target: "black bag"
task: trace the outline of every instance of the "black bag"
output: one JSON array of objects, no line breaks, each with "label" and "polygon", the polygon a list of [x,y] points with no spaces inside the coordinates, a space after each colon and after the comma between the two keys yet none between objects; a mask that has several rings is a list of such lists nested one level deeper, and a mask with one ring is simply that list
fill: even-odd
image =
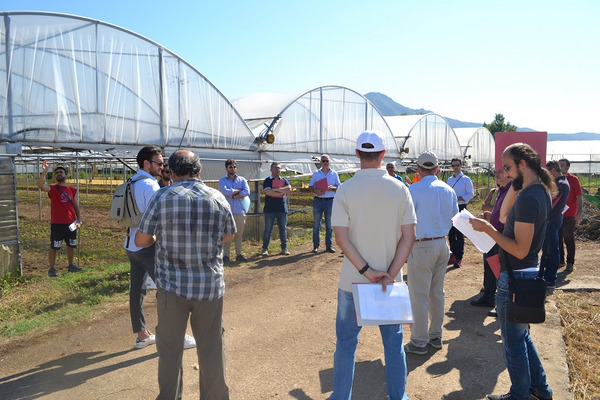
[{"label": "black bag", "polygon": [[[517,280],[513,278],[509,281],[509,290],[510,302],[508,312],[508,321],[516,323],[541,323],[545,321],[545,308],[546,282],[539,276],[533,280]],[[508,274],[513,275],[510,269]]]}]

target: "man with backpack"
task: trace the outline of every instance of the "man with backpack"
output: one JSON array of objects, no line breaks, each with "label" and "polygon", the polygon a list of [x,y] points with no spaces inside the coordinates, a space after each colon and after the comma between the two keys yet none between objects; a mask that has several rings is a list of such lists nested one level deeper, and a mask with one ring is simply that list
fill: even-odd
[{"label": "man with backpack", "polygon": [[78,272],[83,269],[74,264],[74,249],[77,245],[77,230],[81,224],[81,216],[77,200],[76,202],[77,189],[67,185],[66,181],[67,173],[65,168],[61,166],[56,167],[53,174],[56,181],[56,185],[50,185],[44,181],[50,167],[45,159],[42,165],[42,172],[36,184],[40,190],[47,192],[51,202],[51,233],[50,237],[51,243],[49,254],[49,269],[48,273],[49,277],[58,277],[59,274],[55,268],[56,256],[57,252],[61,247],[63,241],[67,243],[68,272]]},{"label": "man with backpack", "polygon": [[[135,245],[134,240],[138,227],[127,227],[127,234],[124,245],[128,257],[130,261],[130,297],[129,301],[131,321],[133,332],[137,334],[136,343],[136,348],[140,349],[155,343],[155,335],[146,329],[143,308],[143,302],[146,292],[144,284],[148,275],[155,281],[155,245],[145,248],[140,247]],[[151,199],[160,188],[155,176],[160,176],[164,166],[164,162],[161,148],[157,146],[145,146],[138,152],[136,160],[140,170],[130,179],[135,203],[140,216],[144,213]],[[190,337],[186,335],[185,348],[195,347],[195,341]]]}]

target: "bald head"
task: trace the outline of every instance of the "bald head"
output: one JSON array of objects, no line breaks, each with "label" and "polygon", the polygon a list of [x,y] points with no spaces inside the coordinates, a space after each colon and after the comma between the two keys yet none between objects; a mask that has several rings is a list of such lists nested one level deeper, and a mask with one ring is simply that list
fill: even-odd
[{"label": "bald head", "polygon": [[169,165],[174,181],[185,178],[200,178],[201,165],[200,160],[198,155],[189,150],[178,150],[169,157]]}]

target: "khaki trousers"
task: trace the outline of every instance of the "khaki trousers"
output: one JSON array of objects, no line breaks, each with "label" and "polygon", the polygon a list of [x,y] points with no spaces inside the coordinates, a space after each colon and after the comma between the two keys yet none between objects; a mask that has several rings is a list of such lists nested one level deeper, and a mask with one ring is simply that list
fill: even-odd
[{"label": "khaki trousers", "polygon": [[444,281],[448,259],[450,252],[445,239],[438,239],[429,241],[415,242],[407,261],[408,269],[407,273],[409,293],[415,323],[411,327],[411,342],[415,345],[421,347],[426,346],[429,340],[442,337],[442,330],[445,302]]},{"label": "khaki trousers", "polygon": [[[242,255],[242,249],[243,235],[245,226],[246,214],[233,214],[236,225],[237,231],[234,239],[236,255]],[[230,248],[231,242],[223,242],[223,255],[231,258],[230,255]]]},{"label": "khaki trousers", "polygon": [[212,301],[193,301],[185,299],[165,290],[157,289],[157,300],[158,324],[156,328],[156,344],[159,357],[158,366],[158,373],[159,393],[157,400],[168,400],[181,399],[183,386],[182,377],[183,366],[182,362],[184,339],[188,318],[197,344],[196,348],[199,366],[199,376],[200,400],[229,400],[229,391],[225,376],[225,359],[222,322],[223,298]]}]

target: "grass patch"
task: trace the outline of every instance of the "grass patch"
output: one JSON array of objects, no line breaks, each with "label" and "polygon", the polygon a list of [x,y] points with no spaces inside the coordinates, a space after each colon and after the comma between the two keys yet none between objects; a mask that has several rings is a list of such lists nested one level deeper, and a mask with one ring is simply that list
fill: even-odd
[{"label": "grass patch", "polygon": [[2,280],[0,303],[0,339],[10,338],[23,335],[34,330],[46,329],[61,324],[72,323],[88,316],[100,307],[111,303],[125,301],[129,288],[129,264],[121,263],[99,268],[86,269],[82,272],[62,274],[58,279],[54,278],[38,277],[6,279]]}]

